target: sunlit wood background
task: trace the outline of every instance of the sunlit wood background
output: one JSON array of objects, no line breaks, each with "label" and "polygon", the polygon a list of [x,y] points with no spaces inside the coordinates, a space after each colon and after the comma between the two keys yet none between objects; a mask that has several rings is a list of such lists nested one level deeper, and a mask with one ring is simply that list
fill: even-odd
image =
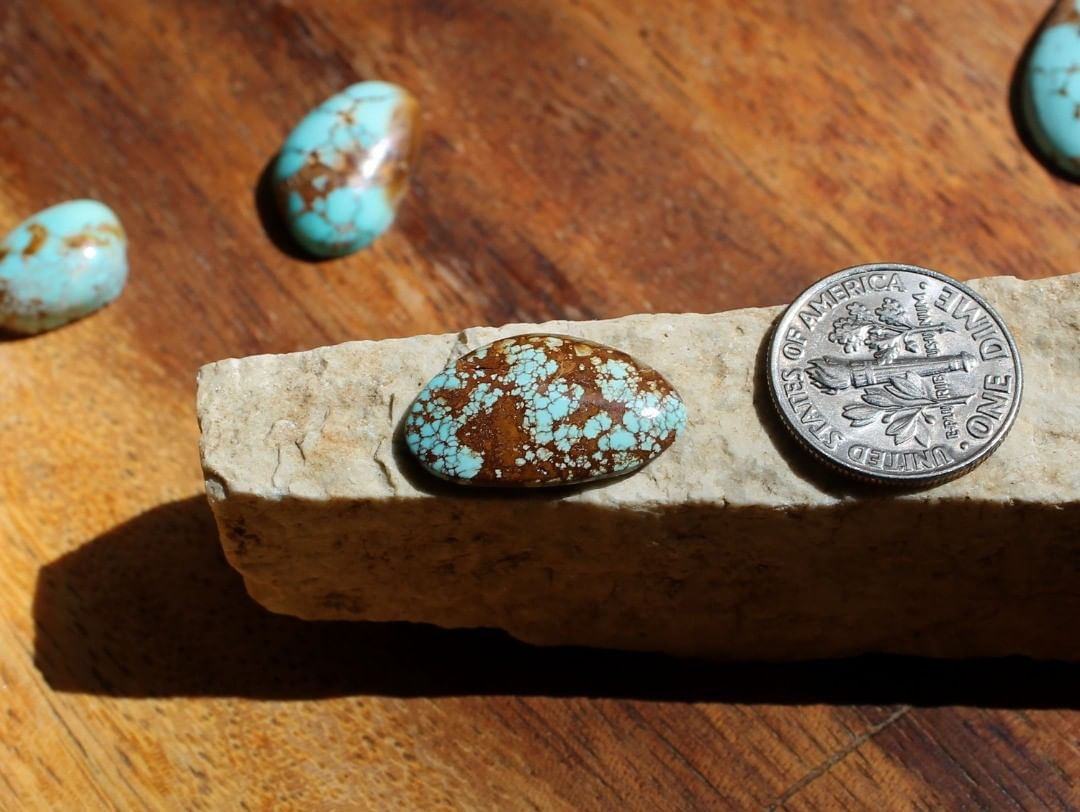
[{"label": "sunlit wood background", "polygon": [[[448,331],[475,324],[614,316],[639,311],[709,311],[786,302],[817,277],[849,264],[890,259],[926,264],[962,278],[999,274],[1038,277],[1076,271],[1080,189],[1051,176],[1026,149],[1011,112],[1012,86],[1023,49],[1050,4],[1046,0],[717,2],[563,0],[427,1],[5,0],[0,5],[0,228],[64,198],[95,196],[117,209],[131,238],[130,287],[114,307],[51,335],[0,342],[0,807],[7,809],[529,809],[1042,810],[1080,807],[1080,690],[1076,668],[1020,662],[946,663],[871,660],[811,665],[712,665],[614,653],[530,649],[493,632],[453,632],[397,626],[308,624],[262,612],[223,561],[202,492],[193,401],[196,368],[224,356],[290,351],[338,341]],[[396,228],[367,253],[315,264],[296,256],[267,207],[261,177],[288,129],[322,98],[364,77],[407,85],[424,105],[425,149]]]}]

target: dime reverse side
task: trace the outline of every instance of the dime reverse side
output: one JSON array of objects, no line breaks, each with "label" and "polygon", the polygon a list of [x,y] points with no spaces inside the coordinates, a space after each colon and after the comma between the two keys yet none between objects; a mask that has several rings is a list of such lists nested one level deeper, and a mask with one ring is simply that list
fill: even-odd
[{"label": "dime reverse side", "polygon": [[808,450],[828,463],[863,480],[914,487],[931,485],[962,475],[978,465],[1000,445],[1016,417],[1022,394],[1022,372],[1017,346],[1000,316],[977,294],[964,285],[938,272],[911,265],[885,263],[852,267],[820,280],[794,301],[777,324],[770,342],[768,376],[773,400],[785,424]]}]

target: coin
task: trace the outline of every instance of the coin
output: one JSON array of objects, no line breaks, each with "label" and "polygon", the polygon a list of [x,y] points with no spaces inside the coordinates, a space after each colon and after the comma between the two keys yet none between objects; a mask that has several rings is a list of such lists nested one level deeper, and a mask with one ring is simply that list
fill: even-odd
[{"label": "coin", "polygon": [[1017,415],[1022,393],[1022,369],[1016,345],[1001,317],[975,292],[941,273],[911,265],[884,263],[847,268],[814,284],[793,302],[776,325],[770,343],[768,377],[773,400],[785,424],[809,452],[842,471],[868,481],[917,487],[936,484],[966,473],[988,457],[1003,441]]}]

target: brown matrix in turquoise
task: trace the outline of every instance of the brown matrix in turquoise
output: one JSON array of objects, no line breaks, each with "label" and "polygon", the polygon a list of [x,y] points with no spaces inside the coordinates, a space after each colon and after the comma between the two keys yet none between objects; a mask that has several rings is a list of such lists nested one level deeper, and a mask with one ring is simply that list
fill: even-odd
[{"label": "brown matrix in turquoise", "polygon": [[462,356],[432,379],[409,408],[404,423],[406,445],[422,465],[434,475],[464,484],[492,486],[539,486],[578,483],[630,473],[649,462],[669,447],[686,425],[686,409],[679,395],[663,376],[619,350],[570,336],[530,334],[499,340]]}]

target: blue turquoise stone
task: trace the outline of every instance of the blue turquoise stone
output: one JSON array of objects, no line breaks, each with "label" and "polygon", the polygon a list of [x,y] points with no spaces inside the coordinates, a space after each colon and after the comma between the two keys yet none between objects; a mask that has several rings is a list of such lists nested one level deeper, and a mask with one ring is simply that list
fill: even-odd
[{"label": "blue turquoise stone", "polygon": [[1045,157],[1067,174],[1080,178],[1080,0],[1059,3],[1034,44],[1023,79],[1022,94],[1024,114],[1033,140]]},{"label": "blue turquoise stone", "polygon": [[0,328],[18,333],[33,334],[61,326],[95,311],[119,296],[127,280],[126,235],[115,213],[102,203],[92,200],[73,200],[50,207],[32,216],[9,233],[0,244]]},{"label": "blue turquoise stone", "polygon": [[406,190],[409,171],[414,162],[418,144],[418,104],[407,91],[390,83],[370,81],[356,84],[326,100],[303,119],[286,139],[274,166],[272,180],[280,208],[294,238],[305,250],[318,257],[343,256],[364,248],[392,225],[398,205]]},{"label": "blue turquoise stone", "polygon": [[631,473],[661,454],[685,428],[687,416],[683,401],[665,377],[619,350],[581,339],[558,335],[530,334],[500,340],[468,353],[445,368],[428,383],[408,409],[403,426],[406,445],[423,467],[436,476],[463,484],[490,486],[545,486],[586,482]]}]

